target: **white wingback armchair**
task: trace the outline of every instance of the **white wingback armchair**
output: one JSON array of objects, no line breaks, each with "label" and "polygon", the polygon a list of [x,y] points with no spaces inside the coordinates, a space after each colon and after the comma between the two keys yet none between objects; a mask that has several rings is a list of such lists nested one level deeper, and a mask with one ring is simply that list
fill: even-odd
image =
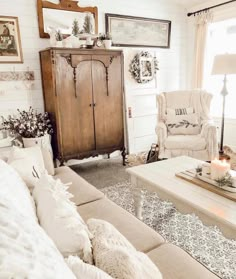
[{"label": "white wingback armchair", "polygon": [[[184,155],[207,161],[218,157],[217,129],[213,122],[210,118],[209,114],[212,95],[204,91],[194,90],[190,91],[174,91],[157,95],[158,111],[158,119],[156,131],[158,137],[159,151],[159,158],[169,158]],[[193,118],[198,121],[195,123],[190,123]]]}]

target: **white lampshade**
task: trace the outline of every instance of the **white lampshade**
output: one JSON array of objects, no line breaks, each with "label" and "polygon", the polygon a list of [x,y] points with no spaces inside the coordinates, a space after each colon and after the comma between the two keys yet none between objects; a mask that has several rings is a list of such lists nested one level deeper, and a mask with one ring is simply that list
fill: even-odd
[{"label": "white lampshade", "polygon": [[217,55],[215,56],[213,65],[212,70],[212,75],[215,75],[236,74],[236,54],[224,54],[222,55]]}]

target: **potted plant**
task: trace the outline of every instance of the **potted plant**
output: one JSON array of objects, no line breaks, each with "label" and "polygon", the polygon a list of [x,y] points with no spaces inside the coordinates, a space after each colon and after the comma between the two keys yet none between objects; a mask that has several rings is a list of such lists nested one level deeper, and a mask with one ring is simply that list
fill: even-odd
[{"label": "potted plant", "polygon": [[83,33],[90,34],[92,34],[94,32],[93,27],[92,21],[91,18],[91,14],[87,13],[84,19],[83,29]]},{"label": "potted plant", "polygon": [[110,49],[112,45],[112,37],[110,33],[105,33],[107,34],[102,34],[100,37],[100,38],[103,42],[106,49]]},{"label": "potted plant", "polygon": [[51,141],[50,136],[52,135],[53,131],[52,125],[47,112],[43,113],[37,113],[31,106],[28,111],[23,110],[23,111],[18,110],[18,116],[10,116],[6,119],[2,116],[2,126],[1,130],[6,130],[10,132],[14,137],[21,137],[24,145],[24,147],[29,147],[37,145],[44,148],[49,150],[52,155]]},{"label": "potted plant", "polygon": [[58,47],[62,47],[63,45],[62,46],[63,36],[60,29],[58,29],[55,34],[56,42],[56,46]]},{"label": "potted plant", "polygon": [[74,19],[72,26],[72,34],[65,40],[68,41],[70,43],[73,48],[79,48],[80,46],[79,37],[80,31],[79,24],[77,19]]}]

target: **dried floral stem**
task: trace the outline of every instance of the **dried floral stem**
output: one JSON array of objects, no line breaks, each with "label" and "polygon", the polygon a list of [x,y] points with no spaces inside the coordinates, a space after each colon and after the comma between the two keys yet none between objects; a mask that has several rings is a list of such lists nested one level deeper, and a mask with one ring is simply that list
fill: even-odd
[{"label": "dried floral stem", "polygon": [[52,134],[53,132],[52,125],[49,116],[47,112],[43,113],[38,113],[31,107],[30,106],[29,111],[22,110],[24,111],[17,110],[19,115],[17,116],[8,116],[7,120],[6,118],[2,117],[2,126],[1,130],[6,130],[10,131],[13,135],[17,136],[19,135],[22,137],[29,138],[40,137],[46,134]]}]

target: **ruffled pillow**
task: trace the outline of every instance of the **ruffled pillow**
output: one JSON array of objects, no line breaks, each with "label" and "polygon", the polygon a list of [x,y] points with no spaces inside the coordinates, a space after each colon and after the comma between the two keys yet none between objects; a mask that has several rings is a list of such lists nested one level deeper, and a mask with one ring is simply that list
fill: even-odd
[{"label": "ruffled pillow", "polygon": [[107,273],[112,277],[118,279],[161,279],[162,276],[156,265],[152,262],[146,254],[137,251],[132,245],[114,226],[107,222],[102,220],[94,219],[89,219],[87,222],[90,231],[94,236],[92,242],[95,265]]},{"label": "ruffled pillow", "polygon": [[68,257],[70,255],[77,255],[86,262],[91,263],[93,262],[90,238],[91,236],[86,225],[77,211],[75,204],[70,201],[70,198],[74,196],[68,192],[66,186],[58,179],[56,180],[51,176],[44,174],[40,178],[36,184],[33,193],[37,209],[37,215],[41,225],[46,232],[55,243],[57,247],[64,257]]}]

